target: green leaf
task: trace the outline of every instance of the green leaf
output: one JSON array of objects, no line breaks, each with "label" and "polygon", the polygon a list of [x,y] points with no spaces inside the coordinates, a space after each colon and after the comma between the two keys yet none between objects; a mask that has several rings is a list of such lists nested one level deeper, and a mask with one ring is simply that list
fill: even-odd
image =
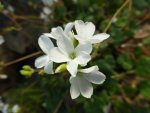
[{"label": "green leaf", "polygon": [[[103,112],[103,107],[107,105],[109,101],[108,99],[108,95],[106,91],[102,91],[99,95],[93,95],[93,97],[90,102],[90,100],[88,101],[86,101],[82,104],[84,104],[83,108],[84,106],[85,113],[96,113],[98,111],[101,113]],[[88,109],[91,108],[93,109]]]},{"label": "green leaf", "polygon": [[136,74],[142,76],[149,76],[150,74],[150,57],[144,56],[142,57],[137,61],[136,66]]},{"label": "green leaf", "polygon": [[150,46],[150,36],[148,36],[144,41],[144,45],[149,46]]},{"label": "green leaf", "polygon": [[109,76],[113,74],[114,71],[112,65],[107,62],[108,61],[102,60],[98,60],[96,63],[98,66],[100,70],[101,71],[107,75]]},{"label": "green leaf", "polygon": [[143,81],[140,85],[140,92],[146,99],[150,100],[150,81]]},{"label": "green leaf", "polygon": [[121,65],[123,69],[128,70],[132,69],[133,67],[133,63],[128,53],[124,53],[120,55],[119,56],[117,60],[118,64],[120,64]]}]

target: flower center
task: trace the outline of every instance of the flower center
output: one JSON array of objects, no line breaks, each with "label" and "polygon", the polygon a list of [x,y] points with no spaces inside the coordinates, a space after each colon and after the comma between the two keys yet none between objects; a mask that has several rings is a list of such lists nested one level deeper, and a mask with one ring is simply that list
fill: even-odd
[{"label": "flower center", "polygon": [[77,76],[80,77],[84,76],[83,75],[83,73],[79,72],[78,72]]},{"label": "flower center", "polygon": [[71,54],[70,52],[69,58],[73,59],[76,58],[76,54],[77,53],[73,52]]},{"label": "flower center", "polygon": [[74,37],[73,42],[74,48],[76,48],[79,43],[77,40],[76,41]]}]

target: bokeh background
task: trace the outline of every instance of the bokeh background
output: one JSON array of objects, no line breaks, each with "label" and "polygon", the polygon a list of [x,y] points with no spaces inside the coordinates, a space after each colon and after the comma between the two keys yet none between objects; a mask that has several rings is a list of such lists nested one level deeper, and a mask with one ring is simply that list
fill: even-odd
[{"label": "bokeh background", "polygon": [[[0,113],[150,113],[150,0],[1,0],[0,5]],[[60,74],[52,76],[50,75],[40,75],[37,73],[20,73],[20,71],[24,66],[34,70],[34,61],[41,53],[37,42],[38,38],[42,33],[49,32],[52,27],[63,26],[67,23],[78,19],[92,22],[96,25],[97,33],[107,31],[111,38],[98,45],[93,52],[94,59],[87,65],[98,65],[101,71],[105,74],[107,78],[104,84],[100,85],[94,85],[94,93],[91,99],[87,99],[80,97],[74,100],[70,99],[69,88],[70,88],[69,77],[64,74]]]}]

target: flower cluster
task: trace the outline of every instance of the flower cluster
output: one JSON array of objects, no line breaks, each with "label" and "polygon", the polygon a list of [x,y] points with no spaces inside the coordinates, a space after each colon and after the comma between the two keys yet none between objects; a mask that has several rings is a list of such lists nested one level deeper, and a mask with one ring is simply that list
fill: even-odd
[{"label": "flower cluster", "polygon": [[17,104],[16,104],[12,106],[11,106],[7,103],[3,102],[3,100],[1,96],[0,97],[0,113],[11,113],[9,112],[14,113],[18,113],[20,109],[20,106]]},{"label": "flower cluster", "polygon": [[[49,74],[53,74],[54,73],[53,68],[53,62],[66,64],[66,68],[70,74],[71,75],[70,80],[71,86],[70,91],[72,100],[73,99],[77,98],[80,94],[85,97],[89,98],[92,96],[93,92],[93,88],[91,84],[91,83],[98,84],[102,84],[105,80],[105,75],[99,71],[98,66],[93,66],[89,68],[85,68],[83,69],[91,59],[92,45],[92,44],[101,42],[108,38],[109,36],[108,34],[104,33],[94,35],[95,31],[95,25],[91,22],[84,22],[80,20],[76,20],[75,22],[68,23],[65,27],[64,29],[61,27],[52,28],[51,33],[45,33],[39,37],[38,42],[39,45],[45,54],[35,60],[35,67],[40,68],[44,67],[45,72]],[[54,46],[53,42],[50,40],[52,39],[56,40],[56,45],[58,46]]]}]

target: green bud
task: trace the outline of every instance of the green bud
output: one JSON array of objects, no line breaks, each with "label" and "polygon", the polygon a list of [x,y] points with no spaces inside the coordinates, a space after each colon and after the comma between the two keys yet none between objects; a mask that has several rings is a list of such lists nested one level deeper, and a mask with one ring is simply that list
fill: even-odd
[{"label": "green bud", "polygon": [[24,65],[22,68],[25,70],[32,70],[31,66],[27,65]]},{"label": "green bud", "polygon": [[31,77],[34,72],[34,71],[21,70],[20,69],[20,74],[24,75],[26,77]]},{"label": "green bud", "polygon": [[66,69],[66,64],[62,64],[60,65],[56,68],[55,73],[59,73],[64,72],[68,69]]},{"label": "green bud", "polygon": [[22,68],[22,70],[20,70],[20,73],[26,77],[31,77],[34,72],[34,70],[31,66],[27,65],[24,65]]},{"label": "green bud", "polygon": [[73,39],[73,43],[74,47],[78,47],[76,46],[80,43],[75,39]]}]

